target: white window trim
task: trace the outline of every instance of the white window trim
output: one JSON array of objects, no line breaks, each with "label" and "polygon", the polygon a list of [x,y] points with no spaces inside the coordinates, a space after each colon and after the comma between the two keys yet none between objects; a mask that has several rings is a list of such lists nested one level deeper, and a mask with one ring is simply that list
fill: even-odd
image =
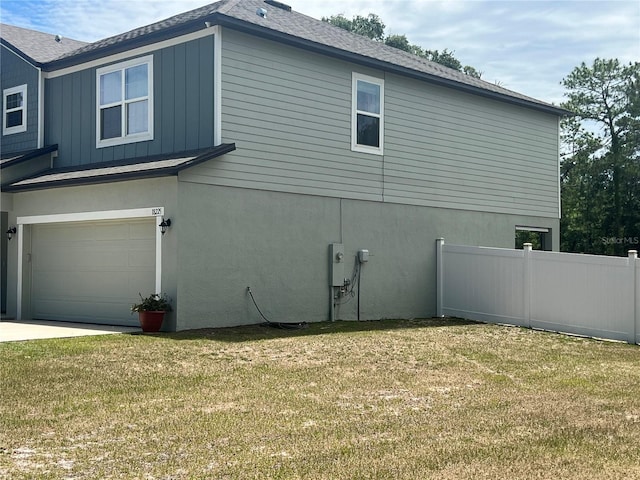
[{"label": "white window trim", "polygon": [[[153,140],[154,136],[153,113],[154,109],[153,80],[153,55],[138,58],[105,67],[100,68],[96,70],[96,148],[100,148],[133,143],[143,141]],[[123,71],[128,68],[146,63],[148,67],[148,93],[147,97],[149,106],[148,111],[148,131],[146,132],[127,135],[124,131],[126,127],[126,108],[121,108],[123,136],[101,140],[100,135],[101,120],[100,89],[100,76],[116,71]],[[124,93],[120,104],[125,105]],[[123,90],[124,88],[124,72],[123,74]]]},{"label": "white window trim", "polygon": [[[351,151],[375,154],[379,155],[383,155],[384,145],[384,79],[373,77],[358,73],[352,71],[352,107],[351,130]],[[357,81],[363,81],[380,86],[380,113],[376,115],[369,112],[359,112],[357,109]],[[366,145],[357,144],[357,114],[360,113],[380,118],[379,147],[374,147]]]},{"label": "white window trim", "polygon": [[[3,90],[3,135],[7,135],[25,132],[27,129],[27,83],[19,86],[14,87]],[[22,124],[14,127],[7,127],[6,124],[7,113],[8,113],[21,110],[23,111],[22,120]],[[7,96],[22,92],[23,101],[22,106],[18,108],[7,109]]]}]

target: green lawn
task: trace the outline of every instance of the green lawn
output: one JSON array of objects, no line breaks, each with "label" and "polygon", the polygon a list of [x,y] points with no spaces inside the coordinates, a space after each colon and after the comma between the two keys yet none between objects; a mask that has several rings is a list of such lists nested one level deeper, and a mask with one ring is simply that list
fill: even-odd
[{"label": "green lawn", "polygon": [[154,335],[114,335],[0,344],[0,478],[21,479],[299,479],[531,479],[640,478],[640,347],[619,343],[605,342],[522,329],[447,320],[318,323],[294,332],[258,326]]}]

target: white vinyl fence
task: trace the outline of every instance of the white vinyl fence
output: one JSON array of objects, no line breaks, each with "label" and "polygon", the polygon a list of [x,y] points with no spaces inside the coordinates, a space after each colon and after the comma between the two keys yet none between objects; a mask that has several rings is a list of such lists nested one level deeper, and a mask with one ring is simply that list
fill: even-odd
[{"label": "white vinyl fence", "polygon": [[525,244],[524,250],[519,250],[451,245],[445,244],[443,238],[436,241],[437,249],[437,312],[439,316],[452,316],[493,323],[502,323],[595,337],[626,341],[630,343],[640,343],[640,261],[635,250],[630,251],[628,257],[613,257],[540,251],[533,251],[530,244]]}]

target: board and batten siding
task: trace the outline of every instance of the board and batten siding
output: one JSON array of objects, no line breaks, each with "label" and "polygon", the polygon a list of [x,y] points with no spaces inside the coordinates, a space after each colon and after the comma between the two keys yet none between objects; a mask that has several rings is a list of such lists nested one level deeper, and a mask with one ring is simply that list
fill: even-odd
[{"label": "board and batten siding", "polygon": [[[37,69],[2,45],[0,49],[0,96],[2,113],[0,117],[0,130],[2,155],[16,152],[21,152],[38,148],[38,81],[39,75]],[[27,103],[26,107],[27,121],[27,128],[25,132],[2,135],[5,116],[3,90],[27,84]]]},{"label": "board and batten siding", "polygon": [[382,201],[382,157],[350,151],[351,92],[352,65],[322,56],[310,54],[302,50],[251,37],[225,28],[222,35],[222,142],[235,142],[237,150],[232,153],[181,173],[181,180],[265,190]]},{"label": "board and batten siding", "polygon": [[[556,116],[379,71],[224,29],[222,39],[222,142],[235,142],[237,150],[220,158],[181,173],[180,180],[238,187],[396,203],[558,218],[558,121]],[[353,71],[385,80],[385,120],[384,156],[351,151],[351,86]]]},{"label": "board and batten siding", "polygon": [[214,35],[160,49],[153,52],[153,81],[154,125],[153,140],[108,147],[96,148],[96,70],[110,63],[46,80],[45,88],[47,132],[45,138],[46,144],[58,144],[60,153],[55,166],[77,166],[126,159],[143,158],[147,156],[192,150],[213,146],[214,90]]}]

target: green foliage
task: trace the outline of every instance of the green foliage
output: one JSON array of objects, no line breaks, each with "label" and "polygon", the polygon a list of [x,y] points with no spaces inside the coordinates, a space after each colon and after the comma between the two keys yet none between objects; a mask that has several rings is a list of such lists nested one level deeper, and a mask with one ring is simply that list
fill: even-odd
[{"label": "green foliage", "polygon": [[384,33],[385,25],[378,16],[374,14],[370,14],[366,17],[356,16],[351,20],[347,19],[344,15],[340,14],[329,17],[322,17],[322,21],[326,22],[343,29],[369,38],[373,40],[380,41],[384,40]]},{"label": "green foliage", "polygon": [[516,231],[515,240],[515,249],[523,249],[525,243],[531,243],[534,250],[542,250],[542,232],[522,231]]},{"label": "green foliage", "polygon": [[338,15],[334,15],[330,17],[322,17],[321,21],[329,23],[335,26],[343,29],[348,31],[352,31],[353,29],[352,21],[346,18],[342,13]]},{"label": "green foliage", "polygon": [[437,50],[429,51],[428,49],[425,53],[425,57],[432,61],[446,66],[455,70],[462,71],[462,65],[458,59],[454,57],[454,52],[453,52],[446,49],[441,52]]},{"label": "green foliage", "polygon": [[563,251],[616,255],[626,255],[627,250],[640,248],[640,108],[640,62],[622,66],[618,60],[606,60],[597,58],[590,67],[583,63],[574,69],[561,83],[568,89],[566,95],[568,99],[562,106],[575,113],[574,117],[567,118],[562,122],[563,156],[561,170],[562,202],[561,237],[561,247]]},{"label": "green foliage", "polygon": [[455,57],[454,52],[446,49],[441,52],[437,50],[427,50],[418,45],[411,44],[405,35],[401,35],[395,34],[385,37],[384,34],[385,25],[378,15],[369,13],[368,17],[356,16],[351,21],[341,14],[326,17],[322,17],[322,21],[326,22],[343,29],[369,38],[378,41],[383,42],[387,45],[425,58],[429,60],[461,72],[476,78],[480,78],[482,73],[470,66],[463,66],[459,60]]},{"label": "green foliage", "polygon": [[131,308],[131,312],[154,311],[163,311],[168,312],[172,311],[171,302],[168,296],[164,293],[160,294],[155,293],[143,298],[141,294],[139,294],[141,300],[140,303],[133,304]]},{"label": "green foliage", "polygon": [[370,13],[367,17],[355,16],[352,22],[352,32],[370,38],[377,41],[382,41],[384,38],[384,33],[385,25],[377,15]]},{"label": "green foliage", "polygon": [[391,35],[385,38],[385,44],[392,47],[408,52],[412,53],[412,46],[407,39],[406,35]]},{"label": "green foliage", "polygon": [[463,67],[463,72],[468,75],[472,77],[480,79],[482,74],[483,73],[477,70],[473,67],[468,65]]}]

